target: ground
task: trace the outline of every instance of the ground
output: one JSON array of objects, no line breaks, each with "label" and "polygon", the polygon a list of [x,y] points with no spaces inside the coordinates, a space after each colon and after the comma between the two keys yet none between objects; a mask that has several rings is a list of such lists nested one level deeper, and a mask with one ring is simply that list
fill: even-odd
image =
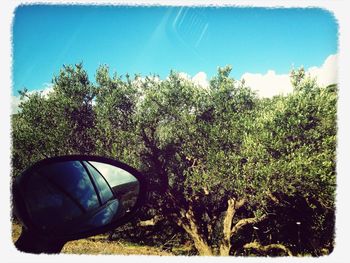
[{"label": "ground", "polygon": [[[169,256],[173,255],[172,253],[160,250],[159,248],[147,246],[142,246],[135,244],[125,242],[113,241],[108,241],[107,236],[105,235],[97,235],[89,238],[72,241],[66,243],[61,253],[72,254],[103,254],[126,255],[150,255],[165,256]],[[14,223],[12,229],[12,237],[13,241],[17,240],[21,232],[21,225]]]}]

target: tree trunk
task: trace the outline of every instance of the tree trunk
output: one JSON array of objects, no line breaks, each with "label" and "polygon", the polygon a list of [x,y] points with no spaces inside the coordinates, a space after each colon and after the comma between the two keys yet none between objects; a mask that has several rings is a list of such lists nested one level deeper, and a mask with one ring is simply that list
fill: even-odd
[{"label": "tree trunk", "polygon": [[181,218],[177,218],[177,224],[181,227],[187,232],[194,242],[194,245],[198,252],[200,256],[210,256],[214,255],[213,251],[209,244],[208,243],[206,238],[200,233],[198,224],[197,223],[192,210],[190,207],[188,211],[186,211],[183,209],[180,210]]},{"label": "tree trunk", "polygon": [[220,243],[219,254],[222,256],[228,256],[230,251],[231,245],[231,236],[232,220],[234,216],[235,212],[235,200],[233,199],[228,199],[228,205],[224,219],[223,224],[223,238],[221,244]]},{"label": "tree trunk", "polygon": [[[224,256],[229,256],[231,247],[231,237],[239,232],[239,230],[248,225],[255,224],[267,218],[266,214],[260,217],[240,219],[234,226],[233,223],[233,219],[237,210],[244,205],[246,200],[244,199],[237,200],[233,198],[229,198],[227,202],[227,208],[224,219],[223,224],[223,237],[220,243],[218,251],[213,249],[208,242],[208,237],[203,236],[200,230],[200,227],[190,206],[187,211],[183,208],[179,208],[179,212],[175,215],[173,215],[177,224],[185,230],[192,239],[195,247],[200,255],[209,256],[217,255]],[[168,195],[173,203],[176,204],[175,200],[171,194]]]},{"label": "tree trunk", "polygon": [[214,256],[212,248],[203,240],[196,240],[195,238],[194,243],[195,246],[198,251],[199,255],[204,256]]},{"label": "tree trunk", "polygon": [[246,200],[242,199],[238,201],[234,198],[230,198],[227,202],[228,205],[227,208],[223,223],[223,238],[220,245],[219,250],[219,254],[222,256],[229,256],[230,251],[231,247],[232,225],[232,221],[234,217],[236,212],[240,207],[244,205],[245,201]]},{"label": "tree trunk", "polygon": [[169,203],[173,203],[173,206],[178,207],[178,211],[176,214],[172,214],[173,218],[174,218],[177,225],[184,229],[187,233],[192,239],[195,247],[200,255],[211,256],[213,255],[213,251],[208,242],[206,238],[200,233],[199,226],[195,217],[191,206],[190,205],[187,211],[178,204],[177,200],[169,190],[165,193]]}]

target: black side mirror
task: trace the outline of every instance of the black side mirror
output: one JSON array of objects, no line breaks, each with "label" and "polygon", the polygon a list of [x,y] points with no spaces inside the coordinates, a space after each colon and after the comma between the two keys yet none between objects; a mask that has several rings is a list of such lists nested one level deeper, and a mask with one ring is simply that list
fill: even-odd
[{"label": "black side mirror", "polygon": [[21,236],[15,244],[19,250],[31,253],[59,253],[67,241],[83,238],[94,235],[100,234],[113,229],[120,225],[129,221],[140,207],[145,195],[145,186],[141,174],[133,168],[121,162],[101,157],[81,155],[77,156],[64,156],[46,159],[38,162],[28,169],[13,182],[13,199],[14,213],[23,224]]}]

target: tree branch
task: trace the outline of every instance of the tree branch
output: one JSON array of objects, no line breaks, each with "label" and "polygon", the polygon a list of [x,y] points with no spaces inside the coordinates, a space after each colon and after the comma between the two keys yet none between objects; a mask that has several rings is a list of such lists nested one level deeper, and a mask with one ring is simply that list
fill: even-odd
[{"label": "tree branch", "polygon": [[273,249],[279,249],[283,251],[289,256],[293,256],[293,255],[290,249],[289,249],[285,246],[282,244],[273,244],[267,245],[265,246],[255,241],[254,242],[248,243],[243,246],[244,249],[255,249],[262,252],[267,252]]},{"label": "tree branch", "polygon": [[247,218],[239,220],[232,229],[231,232],[231,236],[232,236],[237,233],[240,229],[247,225],[254,224],[255,224],[264,220],[268,217],[267,216],[266,214],[260,217],[248,218]]},{"label": "tree branch", "polygon": [[244,198],[241,199],[236,201],[235,204],[235,210],[238,210],[240,208],[244,205],[245,205],[246,201],[246,199]]},{"label": "tree branch", "polygon": [[231,234],[232,220],[234,216],[236,211],[235,207],[236,203],[236,200],[232,198],[231,198],[227,200],[227,202],[228,204],[225,217],[224,216],[223,227],[224,241],[225,243],[229,243],[230,242]]},{"label": "tree branch", "polygon": [[274,203],[279,204],[280,202],[278,198],[272,193],[269,191],[267,194],[268,196]]},{"label": "tree branch", "polygon": [[140,221],[138,222],[138,226],[153,226],[157,224],[157,223],[163,219],[161,216],[156,216],[152,218],[147,220]]}]

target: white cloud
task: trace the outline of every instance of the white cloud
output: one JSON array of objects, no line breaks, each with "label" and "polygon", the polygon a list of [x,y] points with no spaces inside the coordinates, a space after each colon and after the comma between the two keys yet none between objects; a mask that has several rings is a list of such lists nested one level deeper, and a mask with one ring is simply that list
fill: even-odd
[{"label": "white cloud", "polygon": [[192,77],[188,74],[184,72],[179,72],[178,75],[179,77],[185,80],[190,80],[191,78]]},{"label": "white cloud", "polygon": [[[46,97],[53,91],[53,87],[52,83],[44,83],[43,88],[34,90],[28,92],[28,95],[38,92],[41,92],[42,96]],[[15,96],[12,95],[11,98],[11,114],[13,114],[18,113],[19,109],[19,105],[21,101],[19,95]],[[26,98],[23,99],[26,100]]]},{"label": "white cloud", "polygon": [[204,72],[198,72],[192,79],[192,80],[195,84],[200,86],[204,88],[208,88],[209,86],[209,84],[206,73]]},{"label": "white cloud", "polygon": [[[289,74],[278,74],[273,70],[269,70],[266,74],[252,73],[244,73],[241,78],[245,80],[246,85],[250,87],[257,92],[259,96],[264,97],[271,97],[275,95],[282,94],[287,94],[293,90],[292,86],[290,82]],[[306,73],[316,78],[319,85],[324,86],[331,84],[337,83],[337,54],[326,57],[327,58],[321,67],[312,67],[306,70]]]},{"label": "white cloud", "polygon": [[274,70],[269,70],[265,75],[253,73],[246,73],[242,75],[241,79],[245,81],[246,85],[252,88],[252,90],[257,91],[258,95],[262,97],[272,97],[279,94],[285,94],[291,92],[293,89],[291,84],[290,79],[288,74],[283,74],[277,75]]},{"label": "white cloud", "polygon": [[44,83],[44,88],[40,90],[35,90],[32,92],[41,92],[42,96],[47,97],[52,91],[53,93],[53,84],[51,83]]},{"label": "white cloud", "polygon": [[312,77],[316,77],[319,85],[324,86],[326,86],[332,84],[337,83],[337,55],[330,55],[328,57],[320,68],[316,67],[312,67],[308,69],[308,71]]},{"label": "white cloud", "polygon": [[11,114],[19,113],[17,112],[19,111],[20,97],[18,96],[13,96],[12,94],[11,99]]},{"label": "white cloud", "polygon": [[[257,92],[260,97],[271,97],[275,95],[290,93],[293,89],[290,80],[289,74],[278,74],[273,70],[268,70],[266,74],[254,73],[244,73],[241,78],[245,80],[246,85],[250,87]],[[317,79],[318,84],[322,86],[337,83],[337,53],[332,55],[328,56],[321,67],[310,67],[306,72]],[[209,88],[209,82],[205,72],[200,71],[192,77],[188,74],[184,72],[180,72],[179,75],[182,79],[190,81],[199,86],[205,88]],[[52,83],[45,83],[42,89],[30,91],[29,94],[36,92],[42,92],[42,95],[46,97],[53,91]],[[12,113],[17,113],[19,109],[18,107],[20,102],[19,96],[12,96],[11,105],[11,109]],[[145,78],[139,78],[134,80],[134,84],[141,87],[145,80]],[[153,81],[160,82],[159,77],[152,77]]]},{"label": "white cloud", "polygon": [[180,72],[178,73],[179,77],[183,79],[184,80],[193,82],[194,84],[199,86],[203,88],[208,88],[209,86],[209,82],[207,78],[207,76],[205,72],[200,71],[192,77],[188,74],[184,72]]}]

